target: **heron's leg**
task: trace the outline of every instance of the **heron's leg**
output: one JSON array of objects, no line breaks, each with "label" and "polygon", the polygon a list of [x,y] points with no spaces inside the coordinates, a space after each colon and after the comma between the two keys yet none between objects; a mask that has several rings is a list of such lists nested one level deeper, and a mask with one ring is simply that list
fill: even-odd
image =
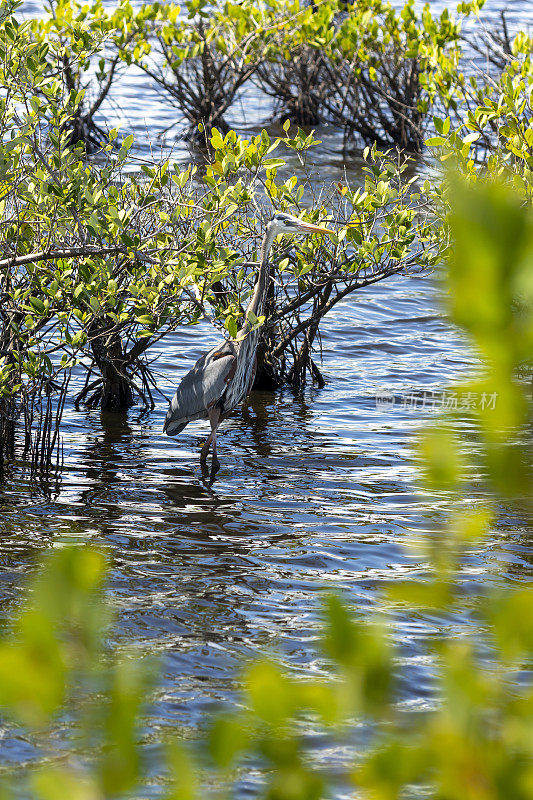
[{"label": "heron's leg", "polygon": [[212,440],[212,432],[207,438],[201,450],[200,458],[201,462],[206,462]]},{"label": "heron's leg", "polygon": [[213,457],[216,462],[219,462],[216,453],[216,431],[220,421],[220,409],[213,407],[208,410],[208,416],[211,426],[211,432],[202,448],[200,457],[201,461],[206,462],[211,444],[213,443]]},{"label": "heron's leg", "polygon": [[212,469],[213,467],[212,478],[213,478],[220,465],[217,454],[217,447],[216,436],[218,425],[220,424],[221,414],[220,409],[214,408],[209,417],[212,430],[211,438],[212,436]]},{"label": "heron's leg", "polygon": [[216,430],[215,430],[212,435],[212,462],[214,467],[218,467],[220,464],[217,454],[216,434]]}]

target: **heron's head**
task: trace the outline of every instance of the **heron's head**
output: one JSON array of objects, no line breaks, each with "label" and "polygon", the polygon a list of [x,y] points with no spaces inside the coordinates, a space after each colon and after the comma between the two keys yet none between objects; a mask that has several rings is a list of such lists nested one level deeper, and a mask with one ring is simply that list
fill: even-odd
[{"label": "heron's head", "polygon": [[286,213],[279,212],[273,218],[269,224],[269,228],[274,232],[274,235],[285,234],[295,234],[326,233],[328,234],[336,232],[328,228],[312,224],[301,220],[296,217]]}]

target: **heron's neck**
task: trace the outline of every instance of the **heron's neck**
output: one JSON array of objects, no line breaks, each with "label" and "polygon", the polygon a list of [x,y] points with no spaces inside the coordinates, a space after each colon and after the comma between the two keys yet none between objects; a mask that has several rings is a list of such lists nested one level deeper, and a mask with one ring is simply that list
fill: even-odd
[{"label": "heron's neck", "polygon": [[260,253],[260,265],[257,279],[252,296],[246,310],[245,321],[243,328],[245,332],[249,331],[251,327],[249,316],[252,312],[256,317],[262,315],[264,311],[269,281],[270,273],[269,252],[276,234],[270,227],[267,227],[263,240]]}]

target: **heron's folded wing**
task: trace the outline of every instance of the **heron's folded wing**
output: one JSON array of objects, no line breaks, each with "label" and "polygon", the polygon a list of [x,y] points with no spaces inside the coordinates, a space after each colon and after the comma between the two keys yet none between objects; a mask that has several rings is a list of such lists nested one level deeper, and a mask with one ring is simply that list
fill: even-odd
[{"label": "heron's folded wing", "polygon": [[195,419],[205,418],[208,410],[222,395],[236,365],[236,355],[229,347],[225,346],[215,349],[204,355],[183,378],[171,402],[167,413],[163,430],[172,435],[180,432],[187,423]]}]

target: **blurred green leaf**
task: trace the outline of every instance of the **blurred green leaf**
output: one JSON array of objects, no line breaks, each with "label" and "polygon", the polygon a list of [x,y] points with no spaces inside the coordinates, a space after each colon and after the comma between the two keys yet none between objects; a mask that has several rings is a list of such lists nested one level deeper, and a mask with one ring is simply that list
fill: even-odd
[{"label": "blurred green leaf", "polygon": [[423,473],[424,484],[430,488],[441,490],[447,490],[457,487],[461,480],[463,470],[456,437],[451,430],[442,425],[427,430],[420,436],[419,451]]}]

